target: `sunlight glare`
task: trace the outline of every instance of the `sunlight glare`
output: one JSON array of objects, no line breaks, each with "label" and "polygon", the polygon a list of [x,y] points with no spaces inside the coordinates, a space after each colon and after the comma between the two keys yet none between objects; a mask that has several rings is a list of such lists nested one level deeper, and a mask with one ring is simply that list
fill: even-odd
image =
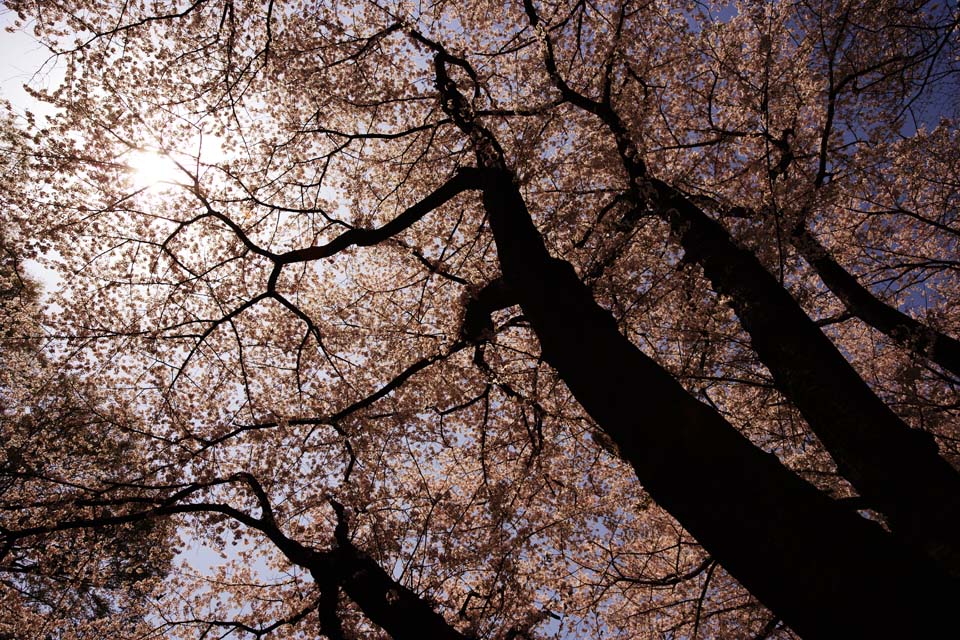
[{"label": "sunlight glare", "polygon": [[161,153],[150,151],[134,151],[129,155],[127,166],[131,169],[134,185],[138,189],[148,189],[152,190],[163,189],[183,183],[185,179],[184,174],[172,159]]}]

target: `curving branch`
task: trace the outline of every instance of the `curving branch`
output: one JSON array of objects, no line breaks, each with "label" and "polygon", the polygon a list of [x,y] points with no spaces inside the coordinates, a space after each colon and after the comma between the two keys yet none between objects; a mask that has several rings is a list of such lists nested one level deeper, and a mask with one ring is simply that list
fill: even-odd
[{"label": "curving branch", "polygon": [[415,223],[425,215],[436,209],[464,191],[475,190],[480,187],[479,175],[476,170],[469,168],[461,168],[456,174],[442,185],[389,222],[376,229],[351,229],[341,234],[325,245],[293,250],[275,256],[275,262],[280,265],[316,260],[329,257],[351,246],[371,246],[395,236]]},{"label": "curving branch", "polygon": [[[344,637],[336,611],[338,590],[342,589],[360,608],[368,618],[398,640],[428,638],[468,640],[467,636],[455,629],[420,596],[394,579],[375,561],[350,540],[344,507],[331,498],[330,503],[337,517],[332,548],[328,550],[313,549],[287,536],[274,519],[268,496],[257,479],[250,473],[237,473],[228,478],[193,485],[166,498],[155,498],[155,506],[133,512],[67,520],[52,524],[18,530],[1,529],[4,557],[18,540],[45,534],[113,526],[180,514],[217,514],[224,515],[266,536],[290,562],[307,570],[322,592],[315,604],[325,631],[331,638]],[[230,505],[214,502],[180,502],[209,487],[241,481],[252,489],[263,513],[259,519]],[[260,637],[280,626],[293,624],[306,616],[310,608],[261,628],[226,621],[196,620],[214,626],[238,628]]]}]

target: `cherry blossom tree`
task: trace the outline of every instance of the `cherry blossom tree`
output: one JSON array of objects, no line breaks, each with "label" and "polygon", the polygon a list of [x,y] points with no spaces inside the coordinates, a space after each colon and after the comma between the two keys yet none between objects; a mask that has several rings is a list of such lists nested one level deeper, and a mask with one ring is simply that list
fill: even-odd
[{"label": "cherry blossom tree", "polygon": [[[164,574],[175,550],[170,543],[171,521],[144,519],[111,525],[90,518],[89,507],[101,499],[100,494],[110,483],[127,484],[141,462],[137,428],[122,407],[99,395],[88,382],[63,372],[46,355],[40,329],[42,314],[38,304],[39,286],[24,270],[25,257],[30,255],[6,221],[0,231],[0,328],[3,338],[0,348],[4,365],[0,378],[0,429],[3,451],[0,461],[0,535],[4,536],[0,557],[0,606],[4,614],[0,624],[0,638],[51,637],[58,628],[66,638],[73,634],[110,636],[116,628],[143,627],[143,595],[152,591],[156,580]],[[92,521],[69,536],[56,535],[57,526],[67,520]],[[20,173],[14,161],[6,165],[7,177]],[[8,139],[8,152],[19,145],[15,136]]]},{"label": "cherry blossom tree", "polygon": [[4,446],[0,603],[16,615],[9,637],[260,637],[446,637],[450,638],[916,636],[947,629],[960,578],[958,195],[958,16],[955,5],[932,2],[515,2],[126,2],[7,2],[67,71],[61,86],[33,94],[56,110],[47,121],[12,112],[5,123],[3,200],[10,217],[3,306],[29,289],[18,261],[31,257],[60,275],[56,289],[5,324]]}]

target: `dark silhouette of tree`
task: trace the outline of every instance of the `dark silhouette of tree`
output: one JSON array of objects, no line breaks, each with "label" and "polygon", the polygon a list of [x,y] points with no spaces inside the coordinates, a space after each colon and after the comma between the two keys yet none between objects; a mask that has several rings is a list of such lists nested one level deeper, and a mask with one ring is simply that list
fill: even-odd
[{"label": "dark silhouette of tree", "polygon": [[[946,628],[960,573],[957,245],[960,144],[944,97],[957,88],[957,8],[931,2],[659,3],[276,3],[101,4],[80,1],[11,5],[67,69],[62,86],[34,94],[59,110],[44,124],[27,115],[7,121],[3,194],[21,252],[62,274],[48,309],[17,336],[37,361],[5,382],[10,434],[35,438],[6,448],[2,570],[57,579],[54,593],[90,603],[126,587],[132,597],[71,618],[75,635],[254,636],[524,638],[577,636],[802,637],[933,635]],[[1,592],[23,616],[12,637],[70,614],[26,593],[18,577]],[[96,578],[63,567],[77,554],[101,558]],[[211,568],[195,557],[197,544],[224,554]]]}]

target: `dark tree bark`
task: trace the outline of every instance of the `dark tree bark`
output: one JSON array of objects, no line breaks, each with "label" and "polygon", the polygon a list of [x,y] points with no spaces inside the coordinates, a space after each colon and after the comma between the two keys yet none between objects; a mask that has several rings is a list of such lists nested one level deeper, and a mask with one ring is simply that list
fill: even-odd
[{"label": "dark tree bark", "polygon": [[612,316],[596,304],[569,264],[549,256],[531,221],[509,172],[494,172],[484,190],[484,202],[495,236],[504,276],[511,284],[542,345],[544,359],[555,368],[582,405],[614,441],[655,500],[677,518],[732,575],[804,637],[823,637],[915,634],[920,626],[932,630],[946,623],[946,602],[957,587],[920,557],[905,550],[878,527],[832,501],[783,467],[776,458],[757,449],[714,411],[691,397],[673,378],[619,333]]},{"label": "dark tree bark", "polygon": [[544,359],[555,368],[585,410],[613,440],[653,498],[678,519],[731,574],[804,637],[823,637],[916,634],[919,626],[933,631],[946,623],[945,605],[957,592],[957,585],[922,556],[904,548],[875,524],[838,505],[749,442],[713,410],[691,397],[670,375],[618,332],[614,318],[597,304],[570,264],[550,257],[492,134],[473,120],[467,101],[446,74],[444,55],[437,54],[437,84],[444,109],[473,142],[480,167],[484,168],[483,201],[495,239],[504,280],[517,297],[541,344]]},{"label": "dark tree bark", "polygon": [[314,579],[321,585],[327,582],[336,583],[356,603],[368,618],[386,631],[396,640],[411,640],[423,638],[436,638],[442,640],[468,640],[468,636],[462,634],[453,627],[425,601],[412,591],[389,576],[379,564],[368,555],[353,545],[349,538],[345,508],[332,499],[331,504],[338,519],[335,531],[335,546],[332,551],[315,556],[317,560],[309,567]]},{"label": "dark tree bark", "polygon": [[603,101],[595,101],[568,86],[556,67],[551,42],[531,0],[523,2],[529,19],[541,42],[545,68],[564,99],[599,118],[612,134],[629,181],[629,192],[638,207],[647,207],[667,222],[685,251],[684,260],[700,266],[718,294],[727,296],[761,361],[771,370],[779,390],[794,403],[837,464],[838,469],[868,502],[885,515],[892,529],[908,544],[931,556],[955,577],[960,578],[960,474],[940,456],[933,440],[923,432],[912,430],[878,398],[827,337],[752,253],[737,246],[724,228],[678,190],[650,175],[628,130],[611,103],[609,82],[605,85]]},{"label": "dark tree bark", "polygon": [[911,429],[877,397],[833,344],[751,252],[737,246],[723,228],[676,190],[654,179],[662,207],[685,252],[685,259],[700,265],[718,293],[727,296],[761,361],[770,369],[780,390],[791,399],[834,459],[840,471],[872,506],[883,513],[896,534],[937,560],[948,572],[960,577],[960,474],[938,454],[936,445],[926,433]]},{"label": "dark tree bark", "polygon": [[309,569],[319,585],[333,579],[360,608],[367,617],[397,640],[419,640],[425,638],[444,640],[468,640],[469,636],[464,635],[448,624],[444,618],[428,603],[408,588],[392,579],[377,562],[351,544],[340,544],[338,549]]},{"label": "dark tree bark", "polygon": [[[933,558],[955,576],[960,576],[960,474],[940,456],[934,441],[924,432],[910,429],[870,388],[814,322],[751,252],[738,246],[723,227],[678,190],[647,174],[644,164],[629,153],[633,146],[627,141],[622,155],[633,184],[647,186],[646,190],[635,187],[638,199],[647,199],[653,210],[668,223],[685,252],[683,260],[700,265],[716,292],[727,297],[761,361],[771,370],[779,390],[794,403],[835,461],[839,470],[871,505],[886,516],[892,529],[906,541]],[[627,134],[611,111],[614,132],[621,141]]]}]

